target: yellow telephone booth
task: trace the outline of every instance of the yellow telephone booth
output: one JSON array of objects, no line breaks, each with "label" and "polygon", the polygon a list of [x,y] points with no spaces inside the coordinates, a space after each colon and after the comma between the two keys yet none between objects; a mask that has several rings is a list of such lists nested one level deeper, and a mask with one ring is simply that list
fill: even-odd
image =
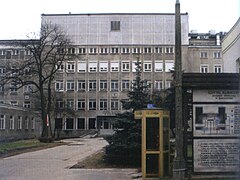
[{"label": "yellow telephone booth", "polygon": [[164,177],[169,176],[170,166],[170,148],[169,144],[170,132],[170,118],[168,110],[160,109],[145,109],[141,110],[136,110],[134,114],[136,119],[141,119],[142,123],[142,176],[144,180],[149,178],[150,179],[156,179]]}]

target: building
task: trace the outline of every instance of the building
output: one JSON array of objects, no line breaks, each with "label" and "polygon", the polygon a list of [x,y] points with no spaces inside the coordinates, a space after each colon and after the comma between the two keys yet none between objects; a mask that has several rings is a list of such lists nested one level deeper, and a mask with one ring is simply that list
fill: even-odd
[{"label": "building", "polygon": [[213,30],[208,33],[197,33],[196,31],[192,31],[189,33],[189,37],[188,58],[188,62],[184,68],[184,72],[201,73],[222,73],[224,68],[223,58],[222,53],[222,46],[221,42],[225,34],[226,33],[219,32],[221,33],[217,33]]},{"label": "building", "polygon": [[222,44],[222,48],[224,63],[224,72],[229,73],[239,73],[240,71],[240,50],[239,52],[240,46],[240,18],[239,18],[233,27],[232,27],[223,40]]},{"label": "building", "polygon": [[[175,56],[174,52],[175,40],[175,14],[126,14],[42,14],[42,23],[51,23],[59,25],[63,28],[72,41],[75,47],[69,51],[79,56],[73,61],[67,62],[58,74],[55,84],[55,88],[58,93],[58,98],[57,103],[60,109],[64,101],[76,111],[75,115],[64,117],[59,113],[57,119],[62,122],[65,130],[92,129],[98,128],[103,132],[112,128],[111,120],[115,115],[123,110],[121,106],[120,100],[127,98],[127,93],[131,84],[135,77],[135,62],[139,59],[143,66],[143,74],[142,78],[150,85],[152,91],[166,89],[171,86],[172,77],[171,70],[173,70]],[[188,14],[182,14],[182,33],[183,59],[187,60],[188,38]]]}]

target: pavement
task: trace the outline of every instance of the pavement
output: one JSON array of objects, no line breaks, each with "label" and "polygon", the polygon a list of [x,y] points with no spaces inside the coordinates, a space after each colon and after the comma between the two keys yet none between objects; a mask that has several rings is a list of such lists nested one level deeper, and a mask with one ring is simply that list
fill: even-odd
[{"label": "pavement", "polygon": [[103,138],[95,138],[86,137],[82,138],[78,138],[62,140],[65,142],[68,142],[68,145],[64,145],[37,151],[25,153],[1,159],[0,160],[0,180],[124,180],[137,179],[138,174],[136,169],[69,169],[74,165],[80,161],[93,154],[99,151],[108,144]]}]

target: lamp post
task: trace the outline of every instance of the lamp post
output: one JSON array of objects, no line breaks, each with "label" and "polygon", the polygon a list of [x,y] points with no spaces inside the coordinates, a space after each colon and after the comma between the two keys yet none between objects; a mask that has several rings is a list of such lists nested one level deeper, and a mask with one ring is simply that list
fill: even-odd
[{"label": "lamp post", "polygon": [[180,8],[180,4],[179,0],[176,0],[175,9],[175,73],[174,77],[175,83],[175,132],[176,136],[175,141],[175,157],[173,163],[173,179],[177,179],[179,180],[184,179],[185,175],[186,168],[185,167],[185,161],[183,153],[183,130],[184,132],[183,123],[183,111],[182,106],[183,108],[182,101],[182,61],[181,30],[181,19]]}]

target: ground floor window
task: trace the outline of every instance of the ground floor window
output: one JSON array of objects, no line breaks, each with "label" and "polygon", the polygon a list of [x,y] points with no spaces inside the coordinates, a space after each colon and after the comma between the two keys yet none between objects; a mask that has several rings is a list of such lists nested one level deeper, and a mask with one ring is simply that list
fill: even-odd
[{"label": "ground floor window", "polygon": [[72,130],[74,126],[74,119],[72,118],[66,118],[66,129],[68,130]]},{"label": "ground floor window", "polygon": [[0,129],[5,129],[5,115],[0,115]]},{"label": "ground floor window", "polygon": [[96,121],[96,118],[89,118],[89,129],[96,129],[96,123],[95,125]]},{"label": "ground floor window", "polygon": [[62,129],[62,118],[56,118],[55,121],[55,129]]},{"label": "ground floor window", "polygon": [[85,118],[78,118],[77,125],[77,129],[85,129]]}]

